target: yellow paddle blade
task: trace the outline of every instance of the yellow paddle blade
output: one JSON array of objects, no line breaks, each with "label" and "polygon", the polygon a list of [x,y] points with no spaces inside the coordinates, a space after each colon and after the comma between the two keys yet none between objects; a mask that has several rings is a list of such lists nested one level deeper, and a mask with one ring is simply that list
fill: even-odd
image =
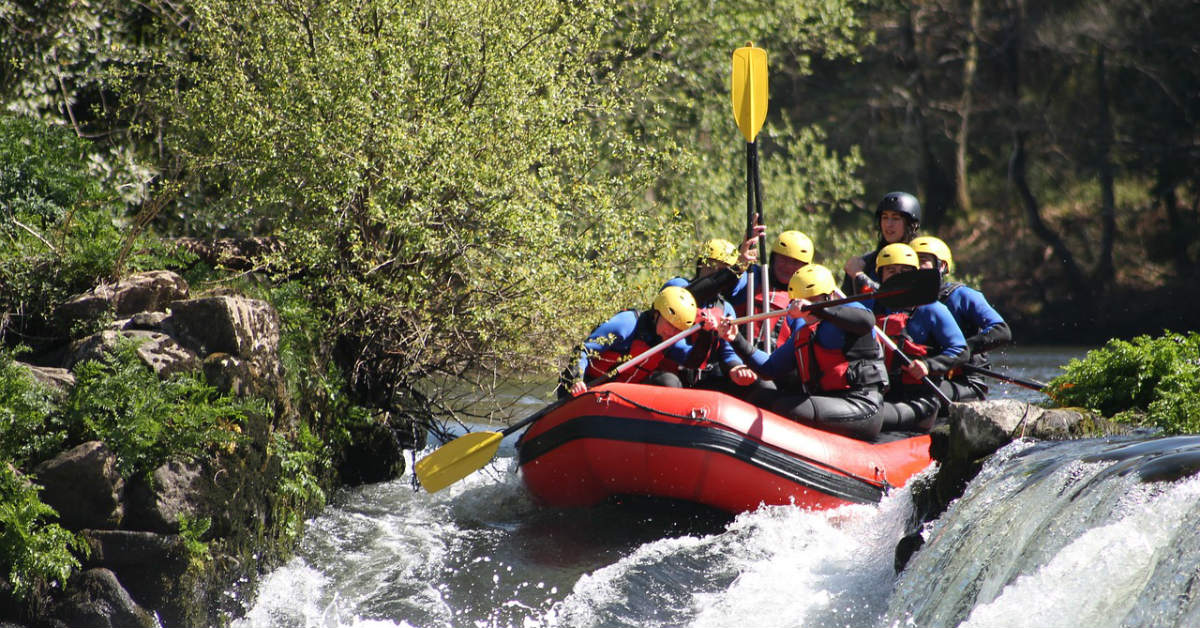
[{"label": "yellow paddle blade", "polygon": [[748,142],[754,142],[765,120],[767,110],[768,92],[767,59],[765,50],[749,44],[734,51],[732,61],[732,80],[731,91],[733,108],[738,127]]},{"label": "yellow paddle blade", "polygon": [[454,483],[486,465],[495,456],[504,435],[498,432],[473,432],[464,435],[442,446],[416,463],[414,467],[415,473],[421,484],[429,493],[434,493]]}]

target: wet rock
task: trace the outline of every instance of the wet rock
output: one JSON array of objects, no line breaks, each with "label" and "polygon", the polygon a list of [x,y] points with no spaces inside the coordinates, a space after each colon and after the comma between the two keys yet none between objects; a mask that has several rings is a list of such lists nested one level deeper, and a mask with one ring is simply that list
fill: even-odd
[{"label": "wet rock", "polygon": [[125,589],[140,605],[159,614],[164,626],[206,626],[206,612],[202,605],[205,598],[194,577],[188,576],[192,561],[180,536],[158,534],[150,532],[121,530],[83,530],[83,534],[91,551],[85,562],[84,568],[103,568],[111,570]]},{"label": "wet rock", "polygon": [[342,482],[349,485],[356,485],[386,481],[398,477],[404,472],[405,466],[402,447],[393,431],[383,422],[351,427],[350,443],[346,449],[338,468],[339,477]]},{"label": "wet rock", "polygon": [[59,512],[59,523],[69,529],[98,528],[113,528],[121,524],[124,514],[122,495],[125,483],[116,469],[116,457],[101,441],[91,441],[78,446],[36,466],[33,471],[43,488],[41,500]]},{"label": "wet rock", "polygon": [[967,485],[979,472],[987,458],[994,452],[1018,438],[1053,440],[1127,433],[1129,429],[1079,409],[1048,409],[1011,399],[999,399],[983,401],[955,403],[950,405],[948,422],[936,427],[932,433],[931,456],[941,464],[933,480],[914,484],[912,488],[915,516],[906,528],[908,532],[896,549],[895,564],[898,572],[923,542],[919,530],[921,525],[940,516],[950,502],[962,495]]},{"label": "wet rock", "polygon": [[72,580],[69,592],[53,603],[48,613],[51,622],[70,627],[99,627],[103,628],[132,627],[149,628],[158,625],[153,615],[135,602],[118,580],[116,575],[108,569],[97,568],[84,571]]}]

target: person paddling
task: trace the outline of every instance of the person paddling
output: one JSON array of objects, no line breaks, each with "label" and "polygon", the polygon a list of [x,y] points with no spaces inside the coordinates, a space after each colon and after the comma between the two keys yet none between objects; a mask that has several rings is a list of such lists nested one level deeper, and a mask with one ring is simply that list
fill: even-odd
[{"label": "person paddling", "polygon": [[[921,380],[928,375],[934,382],[964,362],[968,356],[966,342],[952,314],[944,304],[936,301],[910,308],[893,309],[877,304],[875,312],[877,326],[891,338],[911,360],[911,364],[904,366],[889,348],[885,352],[891,386],[880,411],[881,422],[884,430],[918,431],[927,432],[932,428],[941,404],[936,393]],[[883,282],[895,275],[917,270],[920,264],[916,253],[908,244],[894,243],[882,248],[876,258],[876,268]]]},{"label": "person paddling", "polygon": [[794,300],[790,303],[787,314],[791,332],[785,343],[770,354],[755,349],[730,321],[724,319],[718,326],[719,333],[730,342],[749,368],[768,380],[796,372],[793,384],[760,390],[749,397],[753,403],[800,422],[828,431],[870,441],[881,429],[880,409],[887,380],[880,347],[872,336],[874,317],[871,311],[858,302],[807,311],[801,309],[807,304],[828,301],[837,284],[830,270],[818,264],[808,264],[793,274],[788,285],[788,293]]},{"label": "person paddling", "polygon": [[879,231],[879,243],[875,250],[866,254],[849,258],[844,265],[845,275],[842,286],[843,292],[848,295],[858,294],[876,290],[881,279],[876,270],[877,266],[876,257],[885,246],[895,243],[909,243],[919,231],[922,214],[920,204],[916,197],[906,192],[897,191],[886,194],[878,204],[875,213],[876,225]]},{"label": "person paddling", "polygon": [[[911,246],[918,255],[921,268],[935,268],[943,279],[938,298],[950,311],[964,336],[970,355],[966,364],[986,369],[992,367],[986,352],[1009,344],[1012,339],[1010,327],[979,291],[947,278],[953,267],[951,250],[945,242],[933,236],[923,236],[913,239]],[[942,390],[954,401],[980,400],[985,398],[988,388],[985,381],[977,375],[957,370],[941,383]]]},{"label": "person paddling", "polygon": [[[789,281],[795,273],[813,261],[815,249],[812,240],[805,234],[796,230],[790,230],[780,233],[771,248],[769,263],[769,296],[770,302],[764,305],[762,295],[757,289],[753,296],[755,313],[782,309],[788,306],[790,299],[788,293]],[[759,265],[751,265],[729,298],[739,316],[747,314],[746,292],[746,276],[759,276]],[[772,334],[775,347],[782,346],[791,330],[780,317],[775,324]]]},{"label": "person paddling", "polygon": [[[725,298],[737,285],[739,280],[744,283],[745,279],[740,270],[757,257],[757,252],[751,247],[758,235],[745,241],[740,250],[727,240],[718,238],[708,240],[702,244],[696,262],[696,276],[690,282],[682,277],[676,277],[667,281],[664,287],[672,286],[689,287],[698,300],[698,308],[714,321],[735,316],[735,309]],[[738,396],[745,396],[750,389],[744,388],[756,383],[757,375],[747,369],[739,368],[743,363],[726,341],[718,336],[714,330],[701,330],[691,337],[687,360],[681,364],[678,373],[685,386],[711,390],[717,390]],[[737,373],[737,378],[731,378],[732,371]]]},{"label": "person paddling", "polygon": [[[557,393],[561,397],[580,394],[588,390],[585,381],[603,377],[615,366],[695,324],[698,316],[698,306],[692,294],[682,287],[668,286],[660,291],[654,300],[652,308],[643,312],[631,309],[621,311],[592,331],[582,346],[577,364],[563,371]],[[690,347],[684,339],[639,365],[615,381],[644,383],[681,388],[682,382],[676,372],[678,365],[685,361]]]}]

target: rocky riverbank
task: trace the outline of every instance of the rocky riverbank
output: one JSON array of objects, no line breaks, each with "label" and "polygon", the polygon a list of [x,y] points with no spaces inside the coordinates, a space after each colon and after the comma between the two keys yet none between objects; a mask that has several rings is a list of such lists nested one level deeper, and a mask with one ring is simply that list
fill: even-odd
[{"label": "rocky riverbank", "polygon": [[[263,401],[263,411],[249,414],[244,425],[229,427],[238,433],[237,443],[201,457],[174,458],[149,473],[122,477],[114,451],[99,439],[81,443],[29,469],[17,469],[42,486],[40,499],[58,512],[58,524],[84,538],[88,550],[75,576],[63,588],[44,592],[35,603],[20,600],[0,582],[0,620],[51,626],[207,626],[222,625],[241,613],[241,600],[252,595],[258,575],[289,557],[304,518],[321,506],[320,491],[297,491],[288,441],[295,438],[302,411],[296,408],[286,387],[280,359],[280,316],[268,302],[234,294],[191,295],[187,282],[171,271],[153,271],[99,286],[64,303],[54,314],[60,330],[95,329],[63,345],[41,349],[20,366],[64,398],[75,384],[78,369],[129,341],[136,343],[137,356],[163,380],[177,373],[199,374],[222,394]],[[366,449],[357,456],[335,451],[334,457],[348,462],[331,477],[321,479],[327,490],[349,476],[360,481],[382,481],[403,471],[402,441],[384,426],[365,430],[350,441]]]},{"label": "rocky riverbank", "polygon": [[[65,398],[76,384],[76,374],[87,362],[103,358],[132,341],[138,356],[160,379],[181,373],[199,374],[222,394],[265,401],[264,411],[248,415],[236,445],[216,449],[206,456],[173,458],[148,473],[129,476],[120,474],[118,457],[105,442],[90,439],[20,472],[42,485],[41,500],[58,511],[58,524],[82,537],[88,548],[77,573],[60,589],[46,591],[32,609],[0,584],[0,620],[50,626],[210,626],[223,624],[242,613],[242,600],[251,598],[259,575],[289,557],[304,518],[322,504],[311,495],[298,497],[286,442],[295,435],[307,408],[298,408],[287,386],[280,358],[280,316],[268,302],[229,292],[192,295],[187,282],[171,271],[153,271],[99,286],[64,303],[54,314],[57,328],[91,330],[68,342],[40,348],[21,367]],[[910,534],[897,549],[898,569],[920,545],[919,526],[940,514],[958,496],[989,454],[1016,438],[1070,438],[1113,433],[1121,430],[1090,414],[1067,410],[1050,410],[1011,400],[953,404],[948,422],[935,431],[933,453],[941,466],[935,477],[913,491],[917,507]],[[413,447],[383,423],[362,429],[334,453],[336,472],[323,479],[323,487],[390,479],[403,471],[402,447]]]}]

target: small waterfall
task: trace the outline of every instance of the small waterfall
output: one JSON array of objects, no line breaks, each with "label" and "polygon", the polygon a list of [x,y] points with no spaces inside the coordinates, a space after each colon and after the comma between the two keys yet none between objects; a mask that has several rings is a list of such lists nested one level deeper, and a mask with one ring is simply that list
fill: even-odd
[{"label": "small waterfall", "polygon": [[924,531],[926,542],[899,578],[882,625],[889,626],[1035,627],[1082,626],[1200,626],[1200,599],[1196,591],[1200,565],[1200,480],[1191,476],[1200,466],[1200,436],[1139,440],[1126,438],[1043,443],[1015,442],[993,456],[962,497]]}]

